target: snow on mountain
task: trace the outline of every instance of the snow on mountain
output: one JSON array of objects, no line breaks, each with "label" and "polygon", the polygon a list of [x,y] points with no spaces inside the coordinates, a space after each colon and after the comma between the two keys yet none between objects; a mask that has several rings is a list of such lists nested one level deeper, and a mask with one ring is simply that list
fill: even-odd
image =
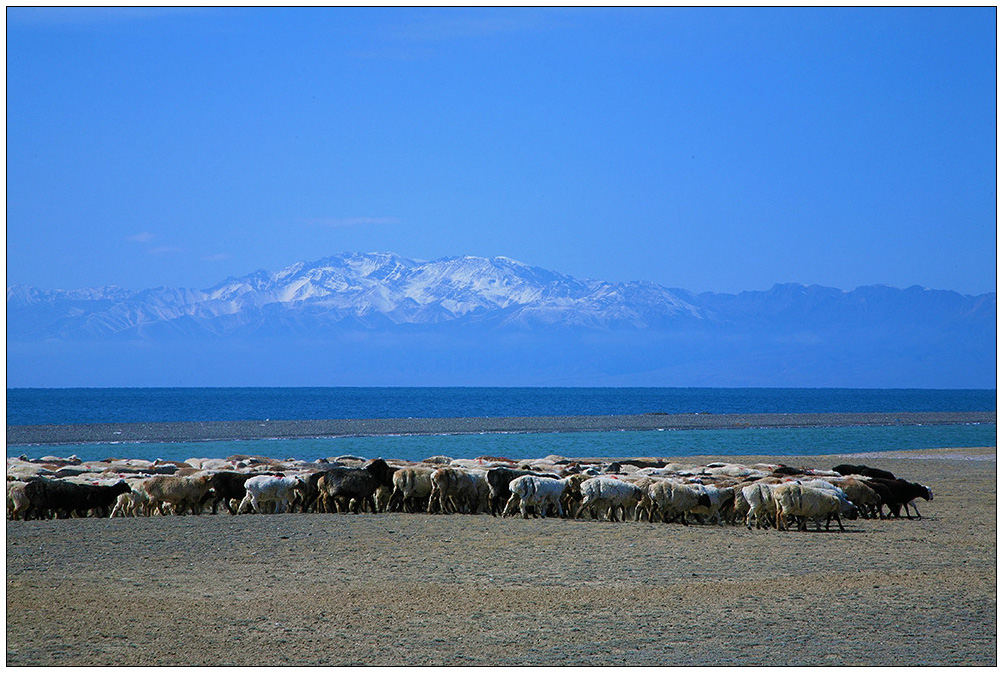
[{"label": "snow on mountain", "polygon": [[485,328],[565,327],[598,330],[684,329],[693,327],[828,324],[876,325],[889,322],[948,324],[961,319],[981,324],[995,318],[995,294],[969,297],[952,292],[870,286],[851,291],[797,284],[779,284],[767,291],[735,294],[692,293],[647,282],[614,283],[572,277],[502,257],[463,256],[420,262],[391,253],[342,253],[310,262],[298,262],[276,272],[260,270],[238,278],[231,277],[205,290],[162,287],[133,292],[114,287],[73,290],[45,290],[15,285],[7,290],[8,336],[21,339],[95,337],[126,335],[154,338],[163,335],[218,335],[264,333],[320,334],[337,326],[373,329],[401,325],[459,324]]},{"label": "snow on mountain", "polygon": [[8,310],[29,309],[13,318],[28,318],[32,308],[45,307],[46,330],[37,325],[28,332],[49,332],[52,336],[97,335],[137,331],[158,323],[186,322],[185,332],[200,328],[210,333],[225,334],[264,322],[327,324],[349,323],[372,327],[384,324],[431,324],[475,317],[501,325],[522,326],[541,324],[595,327],[628,326],[639,328],[677,316],[700,318],[700,311],[659,286],[648,283],[613,284],[602,281],[580,280],[503,257],[486,258],[469,256],[447,258],[421,263],[390,253],[345,253],[310,262],[299,262],[276,272],[260,270],[239,278],[231,277],[206,290],[158,288],[133,293],[117,288],[45,291],[18,285],[8,289]]},{"label": "snow on mountain", "polygon": [[117,301],[127,298],[132,293],[116,286],[109,286],[71,290],[44,290],[24,285],[16,285],[7,288],[7,305],[18,307],[43,302],[68,301],[100,301],[104,300]]}]

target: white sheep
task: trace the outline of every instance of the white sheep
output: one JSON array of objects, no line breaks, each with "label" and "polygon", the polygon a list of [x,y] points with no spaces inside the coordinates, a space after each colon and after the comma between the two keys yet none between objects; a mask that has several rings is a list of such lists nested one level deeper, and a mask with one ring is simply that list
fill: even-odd
[{"label": "white sheep", "polygon": [[136,490],[135,488],[129,492],[119,494],[115,506],[112,510],[109,518],[113,518],[117,516],[130,517],[135,517],[140,514],[147,515],[151,514],[152,506],[149,497],[144,490]]},{"label": "white sheep", "polygon": [[774,491],[780,484],[759,481],[744,487],[740,491],[744,500],[748,503],[749,509],[746,516],[746,527],[751,530],[753,520],[757,529],[769,526],[769,520],[775,512]]},{"label": "white sheep", "polygon": [[838,493],[830,489],[822,489],[790,482],[777,486],[773,493],[775,503],[778,529],[787,528],[787,516],[803,517],[799,530],[807,530],[806,525],[808,519],[815,520],[817,530],[821,530],[821,519],[825,517],[827,531],[831,519],[835,518],[840,530],[845,530],[839,518],[840,513],[848,514],[854,511],[855,507],[844,495],[841,499]]},{"label": "white sheep", "polygon": [[530,475],[523,475],[512,480],[509,484],[511,495],[505,507],[505,515],[512,513],[517,503],[523,518],[528,518],[528,507],[534,507],[534,516],[546,517],[551,507],[556,508],[559,517],[564,517],[564,512],[561,502],[562,497],[569,486],[570,482],[568,478],[558,480]]},{"label": "white sheep", "polygon": [[638,504],[648,496],[644,490],[626,481],[610,477],[594,477],[581,482],[582,501],[575,518],[580,518],[582,513],[589,510],[595,518],[601,506],[605,506],[606,518],[611,521],[617,521],[617,512],[622,510],[621,518],[625,519],[628,511],[635,511]]},{"label": "white sheep", "polygon": [[[653,520],[651,515],[656,511],[660,514],[662,521],[667,523],[681,516],[682,523],[688,525],[686,513],[701,504],[710,505],[710,498],[705,494],[701,494],[694,486],[673,480],[659,480],[648,485],[647,490],[650,502],[649,511],[649,519]],[[646,503],[638,503],[638,513]]]},{"label": "white sheep", "polygon": [[761,470],[749,467],[744,465],[727,463],[728,464],[713,464],[703,468],[702,473],[710,475],[717,475],[743,478],[751,476],[758,477],[764,477],[770,474]]},{"label": "white sheep", "polygon": [[489,487],[485,477],[486,472],[470,471],[449,467],[436,469],[431,475],[432,489],[429,499],[428,509],[430,513],[439,512],[448,513],[452,511],[474,514],[487,507]]},{"label": "white sheep", "polygon": [[7,499],[7,510],[9,518],[17,520],[30,508],[30,504],[24,490],[27,483],[22,481],[8,481],[6,493]]},{"label": "white sheep", "polygon": [[393,475],[394,489],[391,496],[388,508],[395,511],[399,504],[407,512],[414,512],[424,507],[432,492],[432,485],[431,476],[434,471],[432,467],[415,466],[398,469]]},{"label": "white sheep", "polygon": [[275,503],[275,513],[282,513],[288,510],[296,499],[297,494],[305,491],[305,483],[302,478],[295,476],[280,477],[268,475],[259,475],[248,479],[245,483],[246,495],[238,508],[238,513],[245,511],[248,505],[257,513],[262,512],[262,505],[266,503]]},{"label": "white sheep", "polygon": [[706,495],[711,504],[699,504],[688,511],[700,517],[707,515],[710,519],[710,523],[722,524],[722,516],[731,509],[734,503],[734,491],[729,487],[721,488],[715,486],[696,483],[690,485],[699,493]]}]

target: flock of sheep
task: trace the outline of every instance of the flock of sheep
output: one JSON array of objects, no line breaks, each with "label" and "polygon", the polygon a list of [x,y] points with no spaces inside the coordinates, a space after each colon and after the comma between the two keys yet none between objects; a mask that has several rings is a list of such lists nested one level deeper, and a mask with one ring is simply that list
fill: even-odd
[{"label": "flock of sheep", "polygon": [[689,465],[651,459],[613,462],[569,460],[556,456],[523,462],[488,456],[470,460],[435,456],[419,463],[347,456],[310,462],[238,456],[222,459],[190,459],[184,462],[111,459],[86,463],[76,458],[46,457],[34,460],[24,457],[7,459],[7,517],[14,519],[199,514],[208,508],[215,514],[221,505],[232,514],[250,513],[391,511],[535,516],[691,523],[727,523],[783,529],[794,524],[803,531],[811,520],[819,530],[834,520],[842,531],[841,517],[883,518],[909,512],[915,498],[933,499],[929,487],[898,479],[892,473],[861,465],[839,465],[830,470],[794,468],[778,464],[732,464]]}]

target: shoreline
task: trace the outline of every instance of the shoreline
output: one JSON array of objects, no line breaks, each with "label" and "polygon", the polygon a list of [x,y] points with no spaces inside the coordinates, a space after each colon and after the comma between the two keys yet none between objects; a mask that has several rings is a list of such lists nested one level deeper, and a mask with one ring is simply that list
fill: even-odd
[{"label": "shoreline", "polygon": [[277,439],[289,439],[415,435],[452,435],[506,433],[598,432],[674,430],[792,428],[876,426],[996,424],[996,412],[912,412],[890,413],[868,413],[661,414],[655,413],[632,415],[424,418],[217,421],[211,422],[58,424],[42,425],[7,425],[7,446],[162,442],[166,443]]}]

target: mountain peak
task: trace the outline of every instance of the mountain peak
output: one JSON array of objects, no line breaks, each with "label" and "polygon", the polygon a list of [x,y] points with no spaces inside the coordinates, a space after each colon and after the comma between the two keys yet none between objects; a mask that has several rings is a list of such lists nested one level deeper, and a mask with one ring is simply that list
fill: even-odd
[{"label": "mountain peak", "polygon": [[[847,292],[832,287],[780,282],[767,291],[751,291],[733,295],[673,290],[649,281],[614,283],[598,280],[582,280],[507,257],[456,256],[421,262],[390,252],[341,252],[312,261],[299,261],[275,272],[261,269],[240,277],[230,277],[208,289],[156,288],[134,293],[115,287],[49,291],[23,286],[10,286],[6,295],[10,323],[17,332],[19,319],[33,323],[23,331],[55,338],[148,331],[153,325],[171,326],[169,330],[220,335],[264,329],[318,332],[338,326],[372,329],[382,326],[449,323],[528,328],[542,325],[592,329],[674,329],[699,323],[716,324],[771,320],[789,322],[828,319],[862,324],[884,311],[901,321],[922,322],[925,313],[971,316],[994,311],[995,302],[916,286],[904,291],[879,285]],[[35,311],[30,315],[17,313],[22,309]]]}]

